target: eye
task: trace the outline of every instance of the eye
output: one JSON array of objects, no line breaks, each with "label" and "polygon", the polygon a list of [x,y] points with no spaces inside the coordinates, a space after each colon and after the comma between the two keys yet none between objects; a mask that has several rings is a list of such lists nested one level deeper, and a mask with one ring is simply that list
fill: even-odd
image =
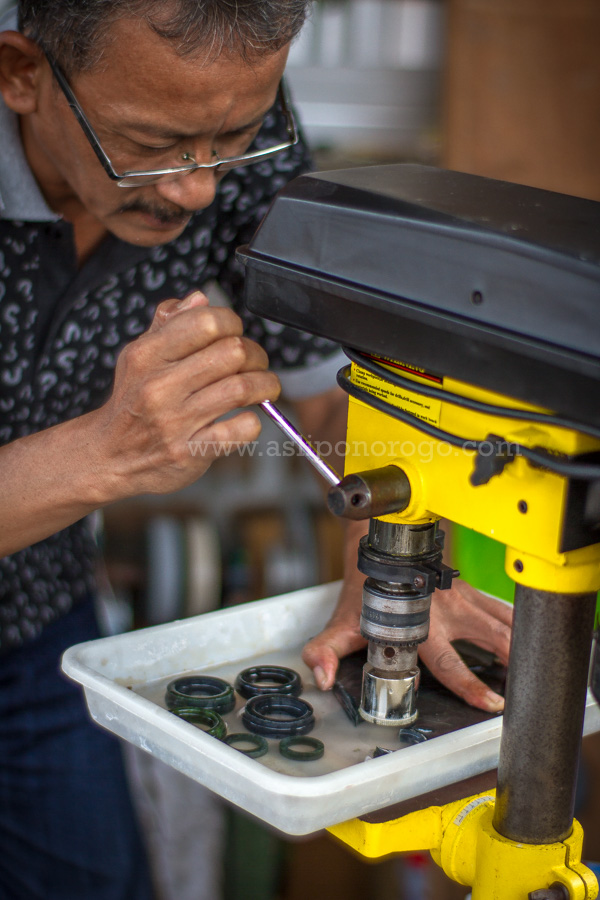
[{"label": "eye", "polygon": [[243,140],[254,137],[258,132],[262,126],[262,122],[229,133],[222,136],[222,140],[227,141]]},{"label": "eye", "polygon": [[234,156],[245,151],[253,141],[260,129],[260,124],[248,128],[220,136],[218,142],[219,151],[221,156]]},{"label": "eye", "polygon": [[173,143],[168,145],[160,146],[154,146],[146,145],[139,143],[136,145],[142,150],[146,152],[163,153],[174,149],[177,145]]}]

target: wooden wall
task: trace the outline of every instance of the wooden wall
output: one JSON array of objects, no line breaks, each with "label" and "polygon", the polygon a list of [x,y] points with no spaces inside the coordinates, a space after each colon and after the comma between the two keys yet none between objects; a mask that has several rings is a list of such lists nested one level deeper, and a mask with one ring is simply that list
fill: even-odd
[{"label": "wooden wall", "polygon": [[600,200],[600,0],[448,0],[448,38],[444,91],[443,166]]}]

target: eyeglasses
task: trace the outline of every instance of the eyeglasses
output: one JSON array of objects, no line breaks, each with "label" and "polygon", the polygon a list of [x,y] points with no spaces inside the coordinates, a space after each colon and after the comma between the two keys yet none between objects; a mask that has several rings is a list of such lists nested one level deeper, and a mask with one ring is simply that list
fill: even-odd
[{"label": "eyeglasses", "polygon": [[214,169],[221,172],[267,160],[298,143],[299,138],[295,118],[286,98],[283,82],[278,87],[278,101],[284,116],[288,139],[273,146],[239,156],[221,158],[213,150],[214,161],[207,163],[198,163],[188,152],[182,155],[187,165],[152,170],[116,172],[110,159],[103,149],[95,132],[78,102],[66,78],[57,64],[48,53],[44,51],[54,76],[87,139],[108,176],[121,187],[137,187],[180,178],[198,169]]}]

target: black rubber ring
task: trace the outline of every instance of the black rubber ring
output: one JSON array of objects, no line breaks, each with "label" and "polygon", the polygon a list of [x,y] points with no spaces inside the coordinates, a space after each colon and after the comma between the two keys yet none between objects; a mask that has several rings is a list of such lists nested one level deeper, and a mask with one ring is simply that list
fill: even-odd
[{"label": "black rubber ring", "polygon": [[[275,739],[298,735],[304,735],[310,732],[314,726],[315,720],[312,705],[301,699],[278,694],[258,695],[248,700],[242,716],[242,720],[246,728],[251,732]],[[281,718],[282,714],[289,718]]]},{"label": "black rubber ring", "polygon": [[260,665],[245,669],[236,677],[235,688],[240,695],[246,699],[261,695],[276,694],[298,697],[302,690],[301,678],[297,672],[287,667],[271,665]]},{"label": "black rubber ring", "polygon": [[[324,754],[324,746],[323,742],[316,738],[297,736],[284,738],[280,741],[279,748],[281,755],[288,759],[298,761],[309,761],[321,759]],[[293,748],[295,744],[313,747],[313,749],[308,751],[295,750]]]},{"label": "black rubber ring", "polygon": [[170,682],[166,688],[165,701],[168,708],[172,710],[180,707],[213,710],[221,714],[225,714],[231,711],[235,705],[235,698],[233,687],[226,681],[220,678],[200,674],[178,678]]},{"label": "black rubber ring", "polygon": [[196,725],[203,725],[208,727],[201,729],[208,735],[215,737],[219,740],[224,740],[227,734],[227,728],[226,724],[218,713],[210,709],[205,710],[195,707],[179,707],[171,710],[171,712],[184,720]]},{"label": "black rubber ring", "polygon": [[254,747],[250,749],[242,749],[241,747],[235,746],[235,749],[247,756],[253,758],[259,758],[268,752],[268,744],[264,737],[257,734],[252,734],[240,732],[231,734],[225,737],[224,742],[231,746],[241,743],[245,743],[254,744]]}]

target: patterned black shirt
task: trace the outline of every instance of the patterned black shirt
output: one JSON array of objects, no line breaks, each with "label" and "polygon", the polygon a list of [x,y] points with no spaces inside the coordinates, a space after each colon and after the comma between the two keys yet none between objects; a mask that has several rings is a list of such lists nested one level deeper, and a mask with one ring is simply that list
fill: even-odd
[{"label": "patterned black shirt", "polygon": [[[0,440],[2,444],[75,417],[102,405],[110,392],[116,360],[123,345],[147,329],[157,303],[174,296],[180,297],[214,279],[219,283],[244,321],[246,334],[263,345],[275,370],[308,374],[327,371],[325,381],[313,380],[312,393],[333,384],[332,371],[337,348],[329,342],[258,318],[240,305],[242,272],[234,248],[249,241],[276,191],[309,165],[304,143],[272,160],[228,173],[220,184],[214,204],[194,216],[180,237],[168,244],[146,249],[127,244],[110,235],[83,267],[77,270],[72,228],[48,209],[24,161],[15,119],[4,106],[0,110]],[[0,653],[36,637],[44,627],[94,591],[95,544],[85,519],[33,546],[0,560]],[[282,116],[272,110],[257,140],[258,146],[273,144],[283,128]]]}]

